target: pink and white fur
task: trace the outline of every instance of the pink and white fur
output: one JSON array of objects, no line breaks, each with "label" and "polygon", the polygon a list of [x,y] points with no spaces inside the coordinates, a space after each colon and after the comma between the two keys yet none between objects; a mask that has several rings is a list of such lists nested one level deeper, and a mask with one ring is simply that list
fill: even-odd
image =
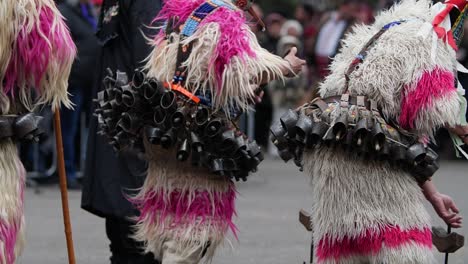
[{"label": "pink and white fur", "polygon": [[[198,263],[205,246],[209,243],[206,253],[206,261],[210,261],[216,249],[223,241],[226,234],[230,229],[235,234],[236,229],[232,219],[235,214],[235,203],[236,190],[232,181],[212,175],[209,171],[176,161],[174,153],[163,150],[159,147],[147,145],[146,150],[150,164],[146,181],[138,196],[133,199],[142,213],[137,223],[136,239],[145,242],[146,250],[155,254],[164,263],[171,254],[183,259],[191,258],[196,260],[186,263]],[[288,63],[279,57],[273,55],[260,47],[253,32],[249,28],[243,12],[227,1],[230,8],[222,7],[207,16],[193,36],[183,40],[183,44],[192,43],[192,50],[188,59],[184,64],[189,69],[185,88],[193,92],[200,90],[204,91],[209,90],[214,96],[214,110],[227,109],[235,104],[246,111],[254,96],[254,92],[262,78],[281,79],[283,75],[281,69],[289,68]],[[174,40],[171,44],[164,39],[162,31],[152,42],[154,48],[147,60],[148,75],[162,81],[171,82],[174,75],[180,38],[174,32],[172,36]],[[181,25],[195,9],[202,4],[204,0],[166,0],[161,12],[155,20],[164,21],[172,17],[179,17]]]},{"label": "pink and white fur", "polygon": [[[16,115],[31,111],[44,104],[50,104],[54,109],[63,105],[71,107],[67,92],[68,78],[73,60],[76,53],[76,49],[63,19],[52,0],[1,0],[0,6],[0,115]],[[13,264],[22,251],[24,240],[24,216],[23,204],[25,181],[25,171],[18,155],[15,142],[3,138],[0,142],[0,264]],[[32,89],[36,90],[36,99],[32,99]]]},{"label": "pink and white fur", "polygon": [[[312,179],[313,193],[313,234],[315,241],[316,263],[434,263],[431,250],[430,219],[423,205],[423,197],[419,186],[410,174],[387,163],[363,159],[354,154],[344,153],[341,148],[321,147],[305,154],[305,168]],[[406,22],[387,30],[370,50],[363,63],[350,77],[349,90],[352,95],[365,95],[376,101],[386,117],[398,121],[400,125],[422,137],[431,136],[436,128],[447,125],[457,125],[460,105],[454,83],[454,74],[456,70],[455,52],[441,40],[431,39],[433,13],[430,0],[403,0],[401,3],[377,16],[375,24],[370,26],[358,25],[345,37],[341,51],[336,57],[330,67],[331,73],[320,86],[320,96],[325,97],[339,95],[344,92],[345,72],[367,41],[385,25],[391,22],[405,20]]]}]

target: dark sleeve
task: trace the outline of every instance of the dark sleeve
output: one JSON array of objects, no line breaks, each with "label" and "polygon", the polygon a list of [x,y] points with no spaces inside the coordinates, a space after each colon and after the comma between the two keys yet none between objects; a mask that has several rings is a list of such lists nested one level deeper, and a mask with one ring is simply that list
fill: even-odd
[{"label": "dark sleeve", "polygon": [[133,48],[133,56],[137,67],[140,67],[144,65],[143,61],[147,58],[151,51],[151,47],[145,37],[149,38],[153,38],[157,34],[157,30],[153,28],[150,28],[154,19],[157,15],[161,8],[161,0],[133,0],[129,11],[131,25],[130,30],[130,37],[132,42]]},{"label": "dark sleeve", "polygon": [[60,12],[65,19],[65,22],[70,31],[71,34],[73,39],[75,39],[75,32],[77,32],[77,28],[76,28],[78,23],[75,22],[76,17],[73,12],[67,4],[63,3],[61,5],[60,3],[57,7]]}]

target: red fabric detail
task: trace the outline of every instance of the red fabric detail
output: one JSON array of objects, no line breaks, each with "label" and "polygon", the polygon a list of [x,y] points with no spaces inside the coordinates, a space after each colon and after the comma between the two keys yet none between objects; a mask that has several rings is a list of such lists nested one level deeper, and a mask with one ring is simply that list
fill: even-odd
[{"label": "red fabric detail", "polygon": [[329,259],[333,259],[337,260],[355,255],[359,255],[363,256],[368,255],[374,255],[379,253],[383,246],[387,248],[396,248],[411,243],[418,245],[418,246],[430,248],[432,247],[432,237],[430,229],[428,228],[421,229],[415,228],[407,230],[402,230],[397,226],[387,226],[377,234],[374,230],[370,229],[363,232],[360,236],[353,238],[346,236],[341,240],[333,238],[327,235],[320,240],[317,249],[317,255],[319,262]]},{"label": "red fabric detail", "polygon": [[[461,1],[459,0],[452,0],[454,1],[449,1],[445,4],[447,5],[445,9],[440,12],[434,19],[432,25],[433,23],[434,30],[437,34],[439,38],[446,42],[457,52],[458,48],[452,34],[451,29],[447,32],[444,28],[439,26],[447,17],[450,13],[451,10],[455,7],[459,8],[459,7],[461,3],[457,3]],[[466,0],[463,1],[465,6],[466,4]],[[456,3],[451,3],[454,2]]]},{"label": "red fabric detail", "polygon": [[454,76],[451,72],[437,68],[429,72],[424,72],[421,78],[418,82],[413,90],[407,93],[406,90],[410,88],[406,86],[402,93],[401,110],[399,121],[401,127],[405,129],[414,129],[414,123],[420,111],[426,111],[432,106],[434,101],[455,90],[454,83]]},{"label": "red fabric detail", "polygon": [[468,2],[465,0],[448,0],[446,3],[452,4],[456,6],[460,11],[464,9]]}]

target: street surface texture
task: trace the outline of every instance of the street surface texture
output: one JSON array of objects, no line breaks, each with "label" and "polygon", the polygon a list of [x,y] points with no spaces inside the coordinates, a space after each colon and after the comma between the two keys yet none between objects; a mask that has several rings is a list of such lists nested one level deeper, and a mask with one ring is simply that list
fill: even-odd
[{"label": "street surface texture", "polygon": [[[250,178],[248,182],[238,184],[239,195],[237,203],[238,215],[236,220],[239,230],[239,242],[232,238],[232,247],[228,245],[218,253],[213,262],[215,264],[301,264],[309,258],[310,234],[298,223],[298,211],[302,208],[309,209],[310,193],[309,180],[292,165],[278,160],[267,160],[261,166],[259,172]],[[39,195],[32,189],[26,190],[26,201],[27,243],[24,253],[17,263],[22,264],[68,264],[62,217],[62,211],[58,186],[41,188]],[[108,245],[105,234],[104,221],[80,209],[81,192],[70,192],[70,203],[77,264],[103,264],[110,263]],[[468,162],[451,162],[443,162],[441,169],[434,180],[441,192],[449,194],[455,199],[465,219],[465,224],[468,224]],[[466,248],[450,256],[449,263],[454,264],[468,263],[468,249]],[[443,225],[428,205],[436,225]],[[437,252],[438,263],[443,263],[443,255]],[[456,231],[466,235],[468,227]]]}]

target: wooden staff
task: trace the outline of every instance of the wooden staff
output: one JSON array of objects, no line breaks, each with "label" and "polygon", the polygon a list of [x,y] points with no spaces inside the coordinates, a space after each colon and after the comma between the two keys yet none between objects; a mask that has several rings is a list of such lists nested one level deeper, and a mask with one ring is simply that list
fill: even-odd
[{"label": "wooden staff", "polygon": [[54,124],[56,136],[57,161],[60,186],[62,205],[63,214],[67,247],[68,254],[69,264],[76,264],[75,258],[73,242],[70,215],[68,200],[67,180],[66,175],[63,146],[61,124],[60,115],[60,111],[58,107],[54,112]]}]

